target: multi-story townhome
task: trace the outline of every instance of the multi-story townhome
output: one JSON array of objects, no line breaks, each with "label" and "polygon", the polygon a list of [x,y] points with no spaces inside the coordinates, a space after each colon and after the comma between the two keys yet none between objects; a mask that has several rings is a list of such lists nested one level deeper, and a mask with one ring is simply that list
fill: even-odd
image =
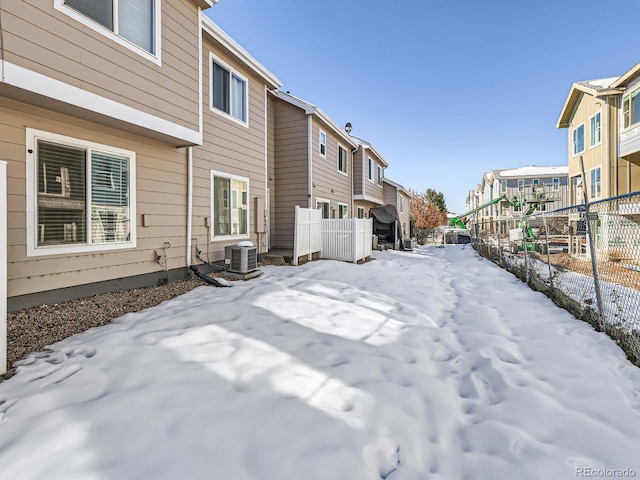
[{"label": "multi-story townhome", "polygon": [[495,179],[493,186],[493,199],[502,198],[496,205],[496,215],[498,220],[513,219],[519,219],[532,205],[536,206],[534,211],[551,211],[569,206],[568,166],[527,166],[514,169],[500,170],[495,170],[491,173]]},{"label": "multi-story townhome", "polygon": [[355,215],[359,218],[368,218],[370,209],[384,205],[384,194],[383,189],[384,169],[388,167],[388,163],[370,142],[354,136],[350,136],[357,144],[358,148],[354,155],[353,166],[353,198],[355,211]]},{"label": "multi-story townhome", "polygon": [[[267,113],[273,124],[273,148],[269,148],[268,185],[270,192],[270,248],[292,248],[294,239],[295,206],[321,209],[323,218],[349,218],[353,216],[353,202],[352,197],[354,165],[353,154],[359,144],[341,128],[318,107],[281,90],[273,90]],[[382,187],[380,187],[380,198],[382,198]]]},{"label": "multi-story townhome", "polygon": [[530,206],[536,205],[534,211],[550,211],[569,206],[568,167],[564,166],[551,166],[547,167],[527,166],[514,169],[494,170],[484,173],[482,181],[475,190],[470,191],[467,197],[468,211],[473,211],[484,205],[484,207],[470,215],[467,219],[468,224],[479,223],[481,230],[487,230],[493,233],[506,233],[507,228],[513,228],[522,215],[528,211]]},{"label": "multi-story townhome", "polygon": [[640,115],[634,113],[636,93],[640,93],[640,84],[638,78],[640,67],[637,66],[622,76],[574,83],[566,100],[557,123],[557,128],[567,128],[569,137],[568,145],[569,171],[572,204],[584,203],[581,174],[580,157],[583,161],[587,185],[586,191],[589,201],[600,199],[640,190]]},{"label": "multi-story townhome", "polygon": [[405,239],[410,238],[410,203],[413,196],[410,191],[403,187],[403,186],[392,181],[387,178],[383,178],[383,192],[385,205],[389,204],[393,205],[398,213],[398,219],[402,232],[402,238]]},{"label": "multi-story townhome", "polygon": [[184,274],[191,254],[187,229],[189,159],[193,146],[202,144],[201,10],[212,6],[212,0],[150,0],[145,2],[57,0],[26,0],[1,3],[2,45],[0,92],[0,145],[8,173],[8,310],[156,282],[178,271]]},{"label": "multi-story townhome", "polygon": [[193,199],[191,235],[200,251],[207,252],[206,262],[218,261],[224,258],[224,247],[247,239],[258,246],[258,255],[267,251],[269,225],[268,206],[269,190],[267,164],[268,146],[273,144],[273,129],[268,119],[267,106],[272,95],[269,91],[281,86],[279,80],[209,19],[203,16],[203,45],[202,52],[204,125],[202,146],[195,147],[193,153]]},{"label": "multi-story townhome", "polygon": [[[640,63],[621,76],[573,83],[557,123],[557,128],[567,128],[569,136],[569,171],[571,182],[571,200],[573,204],[583,203],[585,195],[590,202],[640,190],[640,106],[636,100],[640,92]],[[613,248],[619,257],[623,257],[625,248],[631,248],[619,237],[623,225],[627,236],[630,228],[638,228],[636,222],[629,215],[637,214],[638,206],[623,202],[610,204],[599,212],[599,221],[592,224],[596,240],[596,256],[608,255]],[[585,244],[577,236],[571,239],[571,252],[580,255],[586,252]],[[581,218],[577,212],[570,217],[572,232],[579,231]],[[585,181],[582,180],[581,159],[584,165]]]}]

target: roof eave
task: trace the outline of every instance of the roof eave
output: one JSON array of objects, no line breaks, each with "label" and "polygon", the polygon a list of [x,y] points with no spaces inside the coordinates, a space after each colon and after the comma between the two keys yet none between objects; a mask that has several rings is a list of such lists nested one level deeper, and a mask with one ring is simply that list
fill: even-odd
[{"label": "roof eave", "polygon": [[640,75],[640,63],[638,63],[609,86],[612,88],[617,88],[622,86],[626,86],[630,81]]},{"label": "roof eave", "polygon": [[283,85],[278,78],[270,72],[211,20],[205,15],[201,13],[202,25],[203,31],[213,39],[221,44],[235,56],[239,59],[266,82],[270,89],[278,88]]}]

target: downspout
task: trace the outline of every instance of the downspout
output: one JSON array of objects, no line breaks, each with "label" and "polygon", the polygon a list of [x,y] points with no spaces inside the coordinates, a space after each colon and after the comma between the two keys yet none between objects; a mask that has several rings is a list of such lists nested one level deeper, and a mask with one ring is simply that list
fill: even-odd
[{"label": "downspout", "polygon": [[188,169],[187,176],[188,174],[187,183],[187,227],[186,236],[187,234],[186,243],[186,265],[189,269],[191,265],[192,233],[192,223],[193,201],[193,151],[192,147],[187,147],[187,165]]},{"label": "downspout", "polygon": [[312,117],[310,112],[308,115],[308,208],[313,208],[312,203],[312,190],[313,186],[312,167],[312,156],[313,152],[312,141],[313,140],[312,133]]},{"label": "downspout", "polygon": [[365,162],[365,154],[366,146],[365,148],[362,144],[361,155],[362,174],[361,177],[361,192],[363,200],[366,196],[365,185],[365,177],[366,173]]}]

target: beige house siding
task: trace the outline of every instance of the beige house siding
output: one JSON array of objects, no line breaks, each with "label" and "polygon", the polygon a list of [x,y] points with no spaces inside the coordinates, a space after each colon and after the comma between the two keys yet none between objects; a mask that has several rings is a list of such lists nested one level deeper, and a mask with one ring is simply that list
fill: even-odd
[{"label": "beige house siding", "polygon": [[383,186],[384,198],[384,205],[390,204],[394,206],[398,213],[398,218],[403,234],[403,238],[409,238],[410,220],[409,212],[410,204],[409,205],[410,198],[408,195],[391,184],[385,182]]},{"label": "beige house siding", "polygon": [[303,110],[282,100],[274,99],[274,117],[275,121],[274,136],[274,172],[275,196],[272,209],[273,215],[271,222],[271,247],[290,248],[293,244],[295,212],[296,204],[306,209],[309,205],[308,190],[308,119]]},{"label": "beige house siding", "polygon": [[[266,202],[266,120],[265,116],[266,102],[265,84],[262,80],[225,51],[216,41],[204,41],[202,61],[203,65],[204,142],[202,146],[194,147],[193,210],[192,237],[197,240],[198,245],[208,245],[209,261],[218,261],[224,259],[224,246],[239,242],[237,238],[229,239],[222,238],[210,240],[211,228],[206,225],[213,225],[211,206],[211,170],[246,178],[249,182],[248,200],[249,218],[247,239],[259,247],[259,253],[266,251],[266,236],[260,235],[259,239],[255,228],[257,215],[264,215],[264,211],[256,212],[256,197]],[[217,58],[248,79],[248,125],[243,125],[209,108],[211,91],[210,76],[211,67],[210,52]]]},{"label": "beige house siding", "polygon": [[[312,177],[313,207],[318,197],[330,201],[330,218],[339,218],[338,205],[342,203],[348,206],[347,218],[352,217],[352,204],[351,185],[352,181],[351,170],[352,161],[351,156],[351,147],[342,140],[325,124],[314,117],[312,130],[313,148]],[[347,150],[347,162],[348,166],[346,175],[338,171],[338,144]],[[319,145],[319,130],[325,131],[327,140],[325,156],[320,156]]]},{"label": "beige house siding", "polygon": [[[154,260],[154,250],[161,250],[166,241],[171,245],[167,249],[168,269],[185,267],[186,197],[186,151],[152,140],[8,99],[0,99],[0,149],[4,160],[8,161],[8,294],[10,297],[138,275],[164,271]],[[136,216],[134,220],[138,244],[135,248],[31,257],[27,257],[26,170],[27,157],[26,146],[26,127],[133,151],[136,155]],[[141,215],[147,215],[150,226],[142,226]]]},{"label": "beige house siding", "polygon": [[[601,167],[601,193],[600,198],[605,198],[609,196],[611,191],[610,171],[608,167],[610,155],[610,137],[607,133],[610,125],[610,117],[607,111],[605,102],[601,99],[597,99],[587,94],[583,94],[578,103],[572,119],[572,125],[568,129],[569,179],[581,176],[580,163],[580,156],[583,158],[587,184],[587,192],[589,192],[590,170]],[[590,148],[591,135],[590,128],[590,117],[601,111],[602,144]],[[584,125],[584,149],[581,153],[574,155],[573,150],[573,131],[581,125]],[[572,199],[575,204],[583,203],[583,199]]]},{"label": "beige house siding", "polygon": [[53,0],[23,0],[2,2],[4,60],[59,81],[161,118],[193,130],[199,130],[199,78],[198,63],[199,41],[199,8],[190,0],[163,0],[161,6],[161,66],[95,31],[73,18],[55,9]]},{"label": "beige house siding", "polygon": [[[364,174],[364,195],[383,205],[383,187],[378,184],[378,177],[377,168],[378,166],[382,167],[382,163],[380,161],[371,151],[367,151],[365,155]],[[369,158],[373,159],[373,174],[372,172],[373,181],[369,180]]]},{"label": "beige house siding", "polygon": [[363,195],[363,183],[365,176],[365,168],[364,164],[365,158],[365,150],[360,146],[357,150],[353,156],[353,186],[354,184],[353,193],[355,195]]}]

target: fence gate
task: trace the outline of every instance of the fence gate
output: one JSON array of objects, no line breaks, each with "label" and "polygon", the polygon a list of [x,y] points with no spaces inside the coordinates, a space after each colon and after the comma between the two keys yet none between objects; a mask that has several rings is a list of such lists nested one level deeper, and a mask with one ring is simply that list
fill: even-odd
[{"label": "fence gate", "polygon": [[296,205],[295,208],[294,245],[293,262],[294,266],[298,264],[298,258],[306,254],[310,260],[314,253],[320,253],[322,245],[321,243],[320,228],[322,215],[321,211],[316,209],[302,208]]},{"label": "fence gate", "polygon": [[6,162],[0,160],[0,374],[5,373],[7,368],[7,269],[7,199]]}]

